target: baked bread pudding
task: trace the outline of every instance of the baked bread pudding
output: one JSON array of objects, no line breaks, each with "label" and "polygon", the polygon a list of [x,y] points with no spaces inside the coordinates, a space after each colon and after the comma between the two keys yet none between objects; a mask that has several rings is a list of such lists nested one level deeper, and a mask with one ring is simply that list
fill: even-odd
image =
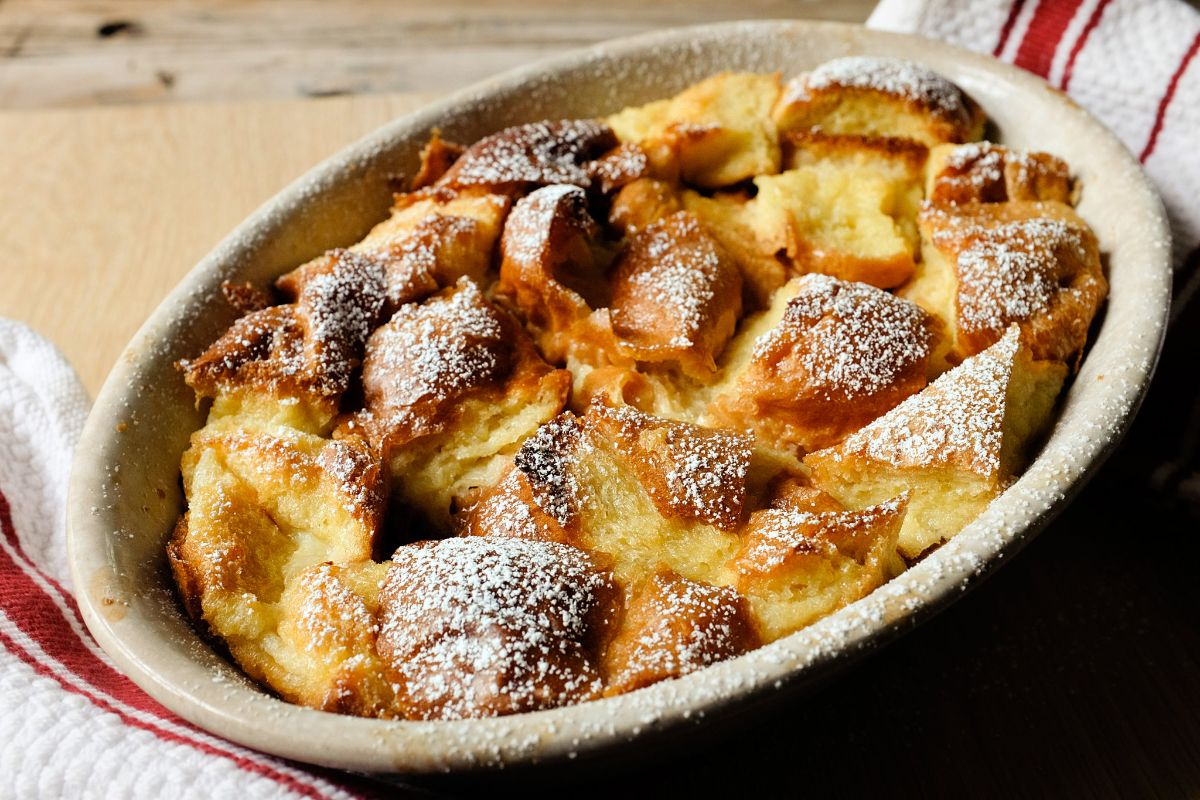
[{"label": "baked bread pudding", "polygon": [[465,147],[433,135],[390,215],[355,245],[326,252],[265,286],[225,285],[225,295],[240,316],[208,349],[178,366],[209,415],[182,458],[186,507],[166,548],[182,604],[197,625],[252,677],[288,701],[334,712],[393,719],[440,720],[513,714],[618,695],[681,676],[782,638],[870,593],[956,535],[1018,476],[1051,422],[1061,386],[1077,365],[1107,290],[1096,237],[1072,207],[1079,189],[1062,159],[985,142],[985,114],[960,88],[917,64],[878,58],[843,58],[785,82],[777,75],[720,73],[673,96],[602,119],[549,121],[509,128]]}]

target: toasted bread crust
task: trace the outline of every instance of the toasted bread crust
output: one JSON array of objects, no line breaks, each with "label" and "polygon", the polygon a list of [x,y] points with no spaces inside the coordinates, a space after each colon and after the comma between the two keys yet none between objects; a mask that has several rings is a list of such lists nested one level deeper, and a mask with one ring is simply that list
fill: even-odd
[{"label": "toasted bread crust", "polygon": [[1078,357],[1106,289],[1096,237],[1069,205],[1076,190],[1064,161],[980,142],[984,115],[962,90],[923,67],[887,59],[839,59],[783,85],[780,76],[723,72],[670,97],[599,120],[544,121],[512,127],[462,147],[432,135],[410,186],[394,194],[392,212],[360,241],[297,265],[271,286],[223,286],[236,318],[205,352],[178,365],[209,413],[180,462],[187,504],[164,548],[186,614],[252,677],[288,700],[322,710],[388,719],[446,720],[520,713],[616,695],[682,676],[790,634],[866,595],[962,529],[1015,477],[1048,419],[1070,362]]}]

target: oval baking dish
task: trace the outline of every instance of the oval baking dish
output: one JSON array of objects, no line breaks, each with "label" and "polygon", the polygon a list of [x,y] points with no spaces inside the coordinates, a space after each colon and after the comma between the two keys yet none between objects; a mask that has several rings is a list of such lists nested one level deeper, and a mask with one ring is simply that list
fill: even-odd
[{"label": "oval baking dish", "polygon": [[[1041,80],[991,59],[928,40],[833,24],[783,21],[729,24],[676,30],[609,43],[501,76],[396,120],[314,168],[258,210],[197,265],[146,322],[113,369],[96,402],[77,452],[69,500],[70,560],[80,607],[93,634],[122,670],[156,699],[198,726],[247,746],[301,761],[355,770],[417,773],[557,760],[611,748],[690,722],[711,725],[724,713],[751,708],[773,693],[807,689],[858,654],[878,646],[956,598],[1043,528],[1089,478],[1124,433],[1149,383],[1164,331],[1170,291],[1169,239],[1161,203],[1129,153],[1103,125]],[[1044,448],[1016,483],[953,540],[867,597],[778,642],[692,674],[614,698],[510,717],[446,722],[381,721],[320,712],[282,702],[249,680],[197,635],[174,599],[163,548],[184,501],[179,487],[179,456],[204,418],[172,364],[201,350],[229,325],[235,313],[221,300],[221,281],[265,282],[330,248],[350,244],[388,214],[391,175],[414,174],[420,149],[435,126],[450,140],[470,142],[508,126],[549,118],[595,117],[671,94],[719,70],[780,71],[788,77],[835,57],[858,53],[919,60],[958,84],[980,103],[996,127],[993,139],[1014,147],[1049,151],[1069,161],[1084,188],[1078,209],[1099,236],[1111,292],[1097,332]]]}]

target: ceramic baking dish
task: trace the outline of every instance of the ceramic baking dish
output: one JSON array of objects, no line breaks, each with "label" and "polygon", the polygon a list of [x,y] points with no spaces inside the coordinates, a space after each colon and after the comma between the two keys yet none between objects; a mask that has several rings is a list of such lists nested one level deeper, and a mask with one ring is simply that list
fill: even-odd
[{"label": "ceramic baking dish", "polygon": [[[937,42],[835,24],[778,20],[680,29],[608,43],[503,75],[392,122],[312,169],[248,218],[193,269],[141,328],[104,383],[77,451],[69,500],[70,557],[79,603],[91,632],[120,668],[163,704],[204,729],[250,747],[306,762],[364,771],[418,773],[611,755],[665,731],[675,737],[699,724],[709,730],[733,714],[811,687],[855,656],[878,646],[955,599],[1042,529],[1092,475],[1126,429],[1150,380],[1163,335],[1170,290],[1169,239],[1161,203],[1132,157],[1109,131],[1064,95],[1014,67]],[[1078,210],[1099,236],[1112,291],[1082,366],[1065,395],[1056,425],[1039,455],[1019,480],[950,543],[870,596],[791,636],[736,659],[620,697],[500,719],[445,722],[380,721],[325,713],[284,703],[252,682],[198,636],[174,600],[163,546],[182,507],[178,462],[191,434],[204,420],[172,362],[202,351],[234,318],[217,289],[224,279],[262,284],[328,248],[351,244],[388,213],[391,176],[414,173],[419,149],[435,126],[451,141],[470,142],[507,126],[547,118],[594,117],[665,96],[720,70],[781,71],[786,77],[850,53],[895,56],[919,61],[948,76],[980,102],[995,125],[991,138],[1015,147],[1045,150],[1067,159],[1084,187]],[[272,147],[272,142],[247,142],[249,148]],[[219,203],[220,186],[206,188]]]}]

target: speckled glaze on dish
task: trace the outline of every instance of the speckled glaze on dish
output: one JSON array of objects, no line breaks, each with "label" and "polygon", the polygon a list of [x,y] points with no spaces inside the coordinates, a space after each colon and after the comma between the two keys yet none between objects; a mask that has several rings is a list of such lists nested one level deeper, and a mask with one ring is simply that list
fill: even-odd
[{"label": "speckled glaze on dish", "polygon": [[[712,725],[731,712],[750,710],[776,692],[805,690],[855,656],[888,640],[958,596],[1042,529],[1091,475],[1123,434],[1149,382],[1163,336],[1170,292],[1169,236],[1161,203],[1129,153],[1105,128],[1067,98],[1038,79],[994,60],[932,41],[835,24],[783,21],[728,24],[670,31],[605,44],[495,78],[392,122],[314,168],[254,213],[195,267],[146,322],[109,375],[91,414],[77,452],[69,498],[70,558],[79,604],[92,633],[121,669],[161,703],[204,729],[253,748],[306,762],[365,771],[417,773],[552,761],[619,751],[631,740],[691,724]],[[234,318],[217,290],[224,279],[264,283],[326,249],[355,242],[388,213],[390,175],[414,172],[420,147],[435,126],[452,141],[471,142],[502,127],[546,118],[595,117],[673,93],[714,72],[726,69],[799,73],[833,57],[854,54],[894,56],[921,61],[959,84],[982,104],[995,126],[992,138],[1014,147],[1049,151],[1066,159],[1084,185],[1078,211],[1095,229],[1105,256],[1112,291],[1097,333],[1044,448],[1019,480],[949,544],[862,600],[779,642],[684,677],[616,698],[504,718],[445,722],[380,721],[320,712],[285,703],[259,688],[199,638],[174,601],[163,546],[184,502],[179,483],[179,457],[204,417],[171,364],[206,347]]]}]

